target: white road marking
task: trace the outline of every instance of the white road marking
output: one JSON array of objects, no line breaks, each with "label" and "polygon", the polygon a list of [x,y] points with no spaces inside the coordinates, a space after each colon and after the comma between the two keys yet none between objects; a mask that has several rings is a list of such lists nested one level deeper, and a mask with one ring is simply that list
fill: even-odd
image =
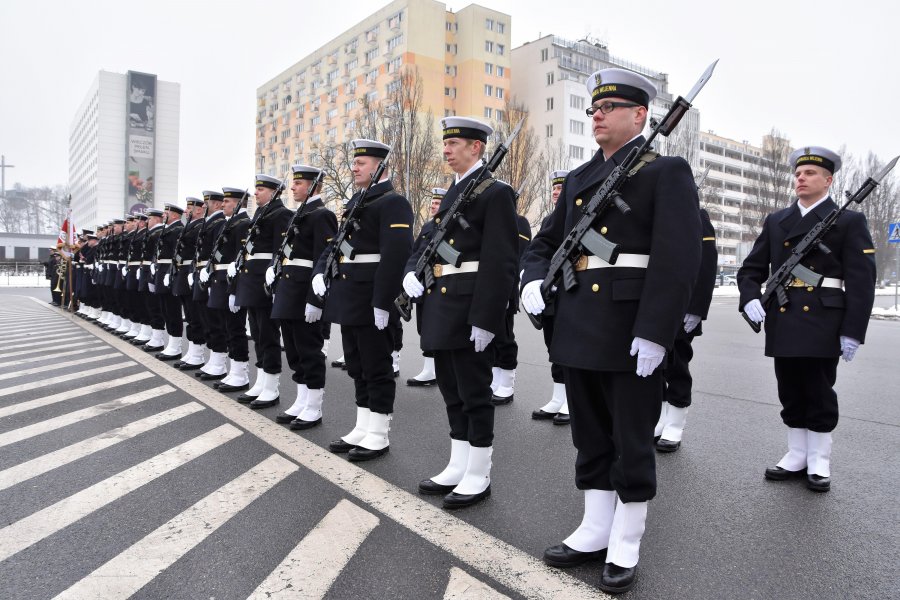
[{"label": "white road marking", "polygon": [[98,391],[110,389],[154,377],[154,372],[143,371],[138,373],[118,378],[108,380],[87,386],[80,386],[73,389],[28,401],[17,403],[0,409],[0,418],[46,406],[56,403],[88,395]]},{"label": "white road marking", "polygon": [[271,456],[201,500],[133,545],[57,596],[57,599],[85,600],[90,599],[107,600],[128,598],[217,530],[223,524],[285,478],[298,470],[298,466],[277,454]]},{"label": "white road marking", "polygon": [[369,534],[380,523],[377,517],[346,500],[341,500],[287,556],[248,598],[255,600],[267,599],[286,600],[300,599],[309,600],[323,598],[346,565]]},{"label": "white road marking", "polygon": [[[68,383],[82,378],[105,373],[130,367],[139,366],[136,362],[129,360],[113,364],[84,371],[75,372],[47,379],[43,379],[39,382],[40,387],[44,387],[61,383]],[[29,390],[34,389],[38,384],[34,382],[7,387],[5,388],[0,388],[0,397],[23,392]]]},{"label": "white road marking", "polygon": [[[100,361],[121,356],[120,352],[112,352],[110,353],[68,361],[18,371],[10,373],[0,374],[0,380],[10,379],[35,374],[43,374],[49,371],[53,371]],[[32,385],[40,384],[42,382],[36,382]]]},{"label": "white road marking", "polygon": [[148,400],[175,391],[173,387],[167,384],[93,406],[22,427],[0,434],[0,447],[2,447],[71,425],[75,423]]},{"label": "white road marking", "polygon": [[457,567],[452,567],[450,571],[450,576],[448,584],[443,597],[444,600],[510,600],[509,597],[496,591],[484,583],[476,579]]},{"label": "white road marking", "polygon": [[0,562],[29,547],[142,486],[241,435],[241,431],[228,423],[166,451],[72,495],[5,527],[0,530]]},{"label": "white road marking", "polygon": [[[0,353],[0,358],[9,358],[42,352],[43,352],[47,349],[37,348],[36,349],[15,351],[16,352]],[[92,345],[103,341],[95,339],[69,344],[67,344],[66,348],[74,348]]]},{"label": "white road marking", "polygon": [[197,402],[191,402],[108,431],[1,471],[0,472],[0,491],[60,467],[156,428],[205,409]]},{"label": "white road marking", "polygon": [[14,360],[5,362],[0,362],[0,368],[5,368],[34,363],[36,361],[55,359],[91,352],[98,351],[105,348],[101,341],[97,340],[94,346],[77,350],[71,350],[64,352],[42,355],[25,359]]},{"label": "white road marking", "polygon": [[31,325],[14,328],[3,327],[3,342],[31,338],[45,334],[50,335],[57,333],[73,334],[77,333],[77,329],[73,326],[68,324],[62,325],[56,324],[37,327]]},{"label": "white road marking", "polygon": [[71,336],[67,333],[41,338],[41,341],[30,342],[23,344],[15,344],[8,346],[2,346],[0,349],[5,350],[12,350],[41,346],[61,344],[71,341],[80,341],[84,339],[83,336]]}]

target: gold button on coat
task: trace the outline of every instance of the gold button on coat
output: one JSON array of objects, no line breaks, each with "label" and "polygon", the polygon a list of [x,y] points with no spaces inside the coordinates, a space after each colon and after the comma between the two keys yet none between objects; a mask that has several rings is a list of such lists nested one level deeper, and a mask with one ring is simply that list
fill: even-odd
[{"label": "gold button on coat", "polygon": [[582,199],[578,198],[580,199],[576,199],[575,204],[576,206],[580,206],[582,203]]},{"label": "gold button on coat", "polygon": [[784,307],[782,307],[778,310],[783,313],[786,312],[786,308]]},{"label": "gold button on coat", "polygon": [[790,246],[790,242],[789,241],[785,241],[784,243],[784,247],[788,247]]},{"label": "gold button on coat", "polygon": [[444,294],[446,293],[447,289],[446,287],[442,287],[441,289],[441,293]]},{"label": "gold button on coat", "polygon": [[809,306],[803,306],[803,310],[806,312],[810,311],[809,310]]},{"label": "gold button on coat", "polygon": [[592,289],[593,292],[598,292],[599,290],[599,285],[595,283],[596,284],[593,284],[591,289]]},{"label": "gold button on coat", "polygon": [[600,233],[602,234],[606,234],[608,230],[609,229],[605,226],[603,226],[602,228],[601,226]]},{"label": "gold button on coat", "polygon": [[815,289],[812,286],[808,286],[807,289],[808,292],[811,292]]}]

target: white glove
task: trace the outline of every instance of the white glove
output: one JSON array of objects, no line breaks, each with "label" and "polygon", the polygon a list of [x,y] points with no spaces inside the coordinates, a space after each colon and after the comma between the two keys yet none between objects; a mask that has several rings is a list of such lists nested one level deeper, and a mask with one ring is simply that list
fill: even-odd
[{"label": "white glove", "polygon": [[744,312],[750,320],[756,323],[761,323],[764,321],[766,314],[759,299],[753,299],[745,304],[744,308]]},{"label": "white glove", "polygon": [[275,275],[273,267],[267,267],[265,274],[265,284],[271,286],[275,279]]},{"label": "white glove", "polygon": [[410,271],[405,276],[403,280],[403,288],[404,290],[410,298],[416,298],[421,297],[424,291],[424,286],[417,278],[414,272]]},{"label": "white glove", "polygon": [[104,266],[102,263],[97,265],[97,271],[100,273],[104,272],[103,271]]},{"label": "white glove", "polygon": [[472,325],[472,329],[470,337],[470,341],[474,341],[475,352],[482,352],[491,342],[495,336],[495,334]]},{"label": "white glove", "polygon": [[192,273],[188,273],[187,278],[188,285],[192,288],[194,283],[194,274]]},{"label": "white glove", "polygon": [[641,377],[649,376],[661,363],[665,355],[665,351],[664,347],[651,341],[639,337],[635,337],[632,343],[630,353],[631,357],[637,355],[637,365],[636,374]]},{"label": "white glove", "polygon": [[845,336],[840,336],[840,342],[843,360],[846,362],[852,361],[861,343],[856,339]]},{"label": "white glove", "polygon": [[230,263],[229,264],[227,270],[227,276],[232,279],[236,277],[237,273],[236,266],[234,262]]},{"label": "white glove", "polygon": [[123,266],[121,270],[121,272],[123,277],[127,277],[127,267],[125,266]]},{"label": "white glove", "polygon": [[156,291],[156,287],[154,283],[148,283],[148,288],[151,293],[155,293]]},{"label": "white glove", "polygon": [[241,307],[236,305],[236,296],[232,294],[233,295],[229,295],[229,301],[228,299],[229,306],[229,310],[233,313],[237,313]]},{"label": "white glove", "polygon": [[313,291],[316,295],[321,297],[326,294],[327,290],[325,283],[324,275],[320,273],[315,275],[312,280],[311,284]]},{"label": "white glove", "polygon": [[316,322],[320,320],[322,316],[322,309],[307,303],[305,307],[305,319],[307,323],[312,323]]},{"label": "white glove", "polygon": [[136,279],[139,280],[141,279],[141,272],[142,270],[139,266],[138,269],[136,271]]},{"label": "white glove", "polygon": [[170,274],[166,272],[163,279],[163,283],[164,287],[169,287],[170,285]]},{"label": "white glove", "polygon": [[700,316],[692,314],[686,314],[684,318],[684,329],[686,333],[691,333],[697,326],[702,320]]},{"label": "white glove", "polygon": [[525,311],[533,315],[539,315],[545,308],[545,303],[541,294],[540,288],[542,280],[534,280],[529,282],[522,288],[521,297],[521,302]]},{"label": "white glove", "polygon": [[149,268],[151,275],[155,276],[156,270],[156,265],[155,263],[151,263]]},{"label": "white glove", "polygon": [[388,326],[389,315],[388,311],[375,307],[373,307],[374,315],[374,321],[375,325],[378,330],[383,330]]},{"label": "white glove", "polygon": [[200,282],[204,284],[208,282],[209,278],[209,273],[206,268],[203,268],[199,273],[199,278]]}]

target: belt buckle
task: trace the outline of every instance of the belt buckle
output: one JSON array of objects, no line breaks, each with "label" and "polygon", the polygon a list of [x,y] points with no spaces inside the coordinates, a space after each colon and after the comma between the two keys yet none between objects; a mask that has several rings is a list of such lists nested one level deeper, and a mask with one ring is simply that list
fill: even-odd
[{"label": "belt buckle", "polygon": [[807,287],[807,283],[806,283],[799,278],[795,277],[791,282],[788,287]]},{"label": "belt buckle", "polygon": [[585,255],[581,255],[576,262],[574,266],[575,271],[583,271],[587,269],[588,265],[588,257]]},{"label": "belt buckle", "polygon": [[443,265],[439,263],[433,266],[433,271],[435,278],[439,278],[443,276]]},{"label": "belt buckle", "polygon": [[345,262],[345,258],[342,254],[339,258],[339,263],[343,263]]}]

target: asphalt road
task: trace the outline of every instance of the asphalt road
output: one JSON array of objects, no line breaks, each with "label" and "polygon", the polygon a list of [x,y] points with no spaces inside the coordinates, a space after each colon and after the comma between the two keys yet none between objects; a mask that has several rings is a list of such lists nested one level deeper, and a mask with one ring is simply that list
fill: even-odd
[{"label": "asphalt road", "polygon": [[[0,325],[0,598],[98,597],[203,598],[289,597],[300,588],[325,598],[597,598],[598,565],[560,572],[539,563],[544,548],[565,538],[581,520],[582,500],[573,483],[573,452],[569,428],[530,420],[530,412],[548,400],[552,385],[541,337],[523,317],[517,321],[520,355],[514,403],[497,410],[491,499],[471,509],[447,514],[437,500],[416,494],[417,482],[443,469],[449,447],[446,418],[438,391],[403,386],[421,367],[414,327],[406,327],[389,455],[358,468],[322,449],[354,425],[353,384],[343,371],[329,368],[323,426],[298,435],[273,422],[278,407],[256,413],[80,319],[47,307],[45,290],[1,290]],[[785,430],[779,418],[771,360],[762,356],[763,336],[753,334],[736,312],[733,299],[715,299],[704,335],[695,341],[695,395],[681,451],[658,457],[659,493],[650,506],[637,584],[624,598],[895,598],[900,587],[900,513],[895,491],[900,420],[898,363],[900,322],[872,320],[867,341],[851,364],[840,363],[837,388],[842,417],[834,438],[831,493],[814,495],[800,482],[764,482],[762,472],[785,452]],[[283,410],[292,400],[293,383],[282,373]],[[336,326],[329,361],[340,354]]]}]

